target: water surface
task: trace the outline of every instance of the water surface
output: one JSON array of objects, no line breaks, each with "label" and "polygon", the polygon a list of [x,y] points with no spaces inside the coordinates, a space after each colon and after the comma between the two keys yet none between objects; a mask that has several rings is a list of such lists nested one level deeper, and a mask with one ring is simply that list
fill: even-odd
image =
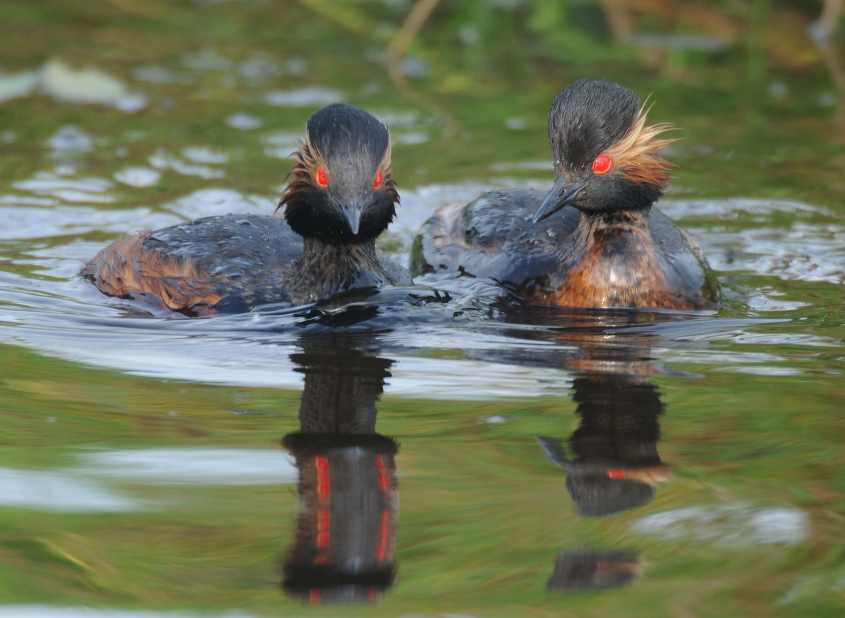
[{"label": "water surface", "polygon": [[[365,37],[305,2],[281,9],[265,3],[147,3],[142,11],[116,1],[96,11],[83,2],[9,3],[0,8],[3,56],[0,72],[0,350],[0,411],[5,431],[0,457],[0,616],[551,616],[721,616],[840,615],[845,605],[845,448],[845,310],[845,186],[840,97],[829,65],[818,59],[797,70],[761,60],[761,49],[700,46],[668,56],[661,67],[570,52],[581,62],[528,49],[497,66],[482,29],[479,43],[452,13],[430,23],[430,42],[409,65],[412,92],[396,89],[380,62],[384,42],[377,32]],[[405,261],[415,231],[436,207],[468,201],[488,187],[549,186],[544,116],[552,96],[566,81],[585,75],[607,76],[655,97],[654,117],[684,126],[684,140],[672,149],[677,175],[661,207],[699,239],[724,288],[725,306],[715,315],[496,309],[457,294],[450,303],[409,303],[409,289],[356,298],[319,311],[268,307],[246,315],[189,320],[102,296],[76,276],[84,262],[120,234],[215,214],[272,212],[306,117],[324,103],[342,99],[372,110],[390,123],[402,205],[382,249]],[[376,2],[386,21],[400,9]]]}]

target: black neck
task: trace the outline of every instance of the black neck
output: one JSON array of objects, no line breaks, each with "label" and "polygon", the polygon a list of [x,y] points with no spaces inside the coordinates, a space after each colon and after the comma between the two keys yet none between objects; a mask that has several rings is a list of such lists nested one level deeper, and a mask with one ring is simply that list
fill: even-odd
[{"label": "black neck", "polygon": [[611,227],[620,227],[643,228],[648,226],[649,218],[651,207],[648,206],[644,208],[634,209],[624,209],[609,211],[581,211],[579,226],[582,230],[587,229],[593,230]]},{"label": "black neck", "polygon": [[365,354],[350,348],[340,348],[342,355],[333,349],[323,351],[291,355],[292,360],[299,365],[298,370],[305,374],[305,378],[300,410],[301,431],[309,433],[375,433],[376,402],[382,394],[385,378],[389,376],[391,361]]},{"label": "black neck", "polygon": [[328,260],[348,260],[351,264],[371,256],[376,259],[375,239],[352,243],[329,243],[317,238],[305,237],[303,241],[303,258],[309,262]]},{"label": "black neck", "polygon": [[294,262],[288,272],[287,279],[294,303],[304,303],[313,302],[330,297],[336,294],[359,288],[376,288],[392,282],[390,277],[379,260],[373,240],[359,243],[339,244],[326,243],[315,238],[305,238],[303,255]]}]

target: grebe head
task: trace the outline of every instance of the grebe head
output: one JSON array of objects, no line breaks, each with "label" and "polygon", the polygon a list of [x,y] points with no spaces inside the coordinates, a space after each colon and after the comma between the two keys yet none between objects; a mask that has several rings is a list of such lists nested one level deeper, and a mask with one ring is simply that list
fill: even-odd
[{"label": "grebe head", "polygon": [[305,139],[294,156],[296,162],[287,188],[279,206],[285,206],[285,216],[294,231],[307,238],[315,238],[331,244],[353,243],[371,241],[384,231],[392,220],[399,197],[392,175],[390,139],[386,126],[369,113],[349,105],[333,103],[309,117]]},{"label": "grebe head", "polygon": [[557,96],[549,113],[549,136],[555,161],[556,182],[534,217],[539,222],[569,204],[586,213],[599,213],[646,208],[659,198],[667,180],[670,164],[659,156],[660,151],[673,141],[659,136],[673,127],[666,124],[646,125],[647,110],[633,92],[613,82],[597,80],[579,80],[572,83]]}]

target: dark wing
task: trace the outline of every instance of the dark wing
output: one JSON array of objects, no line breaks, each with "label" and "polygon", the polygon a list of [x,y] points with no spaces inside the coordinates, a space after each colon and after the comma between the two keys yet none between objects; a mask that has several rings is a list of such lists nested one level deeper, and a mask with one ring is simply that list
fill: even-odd
[{"label": "dark wing", "polygon": [[82,274],[93,281],[101,291],[109,295],[128,298],[140,295],[157,298],[169,309],[192,314],[200,314],[212,311],[242,311],[261,303],[290,301],[283,285],[284,270],[302,253],[302,240],[283,220],[269,216],[249,215],[227,215],[200,219],[193,222],[120,239],[102,251],[85,267]]},{"label": "dark wing", "polygon": [[693,299],[697,305],[704,308],[716,306],[720,294],[717,280],[696,241],[680,228],[667,216],[656,208],[652,208],[649,219],[650,233],[655,242],[657,252],[662,261],[663,270],[667,279],[667,287],[683,297]]},{"label": "dark wing", "polygon": [[579,213],[570,207],[537,224],[532,223],[534,214],[540,207],[544,194],[533,190],[505,190],[486,193],[467,205],[446,207],[439,210],[424,225],[414,244],[412,256],[412,275],[441,274],[462,274],[490,278],[513,285],[521,285],[530,280],[547,275],[554,271],[559,263],[559,252],[577,225]]}]

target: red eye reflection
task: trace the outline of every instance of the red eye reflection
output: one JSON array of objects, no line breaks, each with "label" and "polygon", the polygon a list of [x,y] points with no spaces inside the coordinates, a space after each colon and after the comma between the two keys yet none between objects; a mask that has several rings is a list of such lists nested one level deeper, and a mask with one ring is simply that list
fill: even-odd
[{"label": "red eye reflection", "polygon": [[601,175],[607,173],[612,167],[612,161],[611,157],[605,154],[599,154],[595,159],[592,164],[592,171],[596,174]]},{"label": "red eye reflection", "polygon": [[382,185],[383,181],[383,174],[381,170],[381,169],[377,170],[377,171],[372,184],[373,188],[373,189],[377,189]]},{"label": "red eye reflection", "polygon": [[324,167],[317,167],[315,174],[315,179],[318,185],[322,187],[327,187],[329,184],[329,180],[327,172]]}]

